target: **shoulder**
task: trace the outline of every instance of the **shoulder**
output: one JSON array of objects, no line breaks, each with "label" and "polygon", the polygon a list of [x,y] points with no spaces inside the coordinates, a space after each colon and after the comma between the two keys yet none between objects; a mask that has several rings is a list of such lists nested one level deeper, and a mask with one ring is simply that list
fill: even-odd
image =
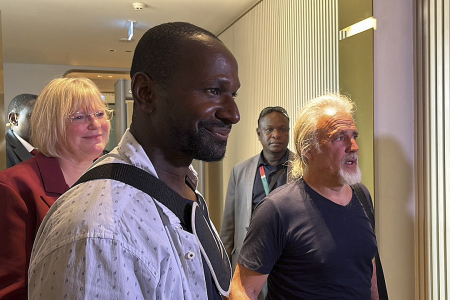
[{"label": "shoulder", "polygon": [[12,184],[10,183],[27,182],[34,182],[39,179],[39,170],[37,166],[36,159],[37,158],[33,157],[23,162],[4,170],[0,172],[0,183],[7,183]]},{"label": "shoulder", "polygon": [[6,139],[8,142],[13,141],[14,141],[18,140],[16,136],[13,133],[11,129],[9,129],[6,133],[5,135]]},{"label": "shoulder", "polygon": [[256,167],[258,160],[260,156],[260,154],[258,154],[245,160],[235,165],[233,169],[238,171],[249,167],[254,166]]},{"label": "shoulder", "polygon": [[307,197],[305,191],[303,182],[299,180],[288,182],[288,183],[279,187],[270,193],[267,197],[263,199],[262,203],[268,204],[274,207],[288,207],[286,208],[292,207],[293,204],[297,205],[305,201]]},{"label": "shoulder", "polygon": [[364,194],[367,199],[371,202],[372,202],[372,199],[369,191],[367,187],[362,183],[358,183],[351,186],[354,191],[357,192],[359,190],[361,190]]}]

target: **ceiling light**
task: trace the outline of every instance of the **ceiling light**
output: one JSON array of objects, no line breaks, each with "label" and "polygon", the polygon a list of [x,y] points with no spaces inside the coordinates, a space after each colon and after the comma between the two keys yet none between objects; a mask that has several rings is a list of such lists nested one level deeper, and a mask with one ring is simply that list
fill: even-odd
[{"label": "ceiling light", "polygon": [[128,33],[128,40],[131,41],[134,34],[134,24],[138,22],[136,21],[130,20],[129,19],[127,23]]},{"label": "ceiling light", "polygon": [[376,30],[376,19],[372,17],[368,17],[370,18],[365,19],[350,26],[341,30],[339,33],[339,39],[341,40],[360,33],[370,29],[372,29]]},{"label": "ceiling light", "polygon": [[127,37],[123,37],[119,38],[119,41],[124,42],[129,42],[133,41],[134,30],[134,26],[137,21],[132,20],[128,20],[126,26],[128,30],[127,34],[129,35]]}]

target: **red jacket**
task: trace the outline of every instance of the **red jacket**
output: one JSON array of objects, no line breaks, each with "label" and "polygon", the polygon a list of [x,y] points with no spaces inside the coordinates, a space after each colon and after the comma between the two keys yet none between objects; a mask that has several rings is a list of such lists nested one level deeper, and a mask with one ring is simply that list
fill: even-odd
[{"label": "red jacket", "polygon": [[0,172],[0,299],[27,299],[27,272],[33,243],[39,226],[50,207],[68,188],[58,162],[56,158],[49,158],[38,152],[36,156],[4,171]]}]

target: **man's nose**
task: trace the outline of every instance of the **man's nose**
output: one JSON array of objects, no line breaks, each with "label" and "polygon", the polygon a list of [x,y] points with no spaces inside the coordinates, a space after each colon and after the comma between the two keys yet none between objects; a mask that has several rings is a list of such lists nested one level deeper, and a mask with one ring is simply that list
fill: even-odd
[{"label": "man's nose", "polygon": [[228,95],[224,95],[224,99],[223,104],[221,108],[217,110],[216,115],[217,118],[222,120],[225,124],[235,124],[239,122],[240,118],[240,113],[234,98],[231,94],[226,94]]},{"label": "man's nose", "polygon": [[348,148],[348,152],[357,152],[359,149],[359,147],[356,140],[353,138],[351,138],[350,143]]}]

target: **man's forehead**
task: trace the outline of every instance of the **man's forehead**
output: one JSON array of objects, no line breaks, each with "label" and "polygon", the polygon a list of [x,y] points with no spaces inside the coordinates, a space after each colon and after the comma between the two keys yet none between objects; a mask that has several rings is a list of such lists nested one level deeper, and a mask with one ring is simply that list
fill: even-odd
[{"label": "man's forehead", "polygon": [[339,131],[357,131],[357,129],[353,117],[349,113],[333,111],[328,109],[322,117],[319,122],[319,129],[328,133],[328,134],[332,134]]}]

